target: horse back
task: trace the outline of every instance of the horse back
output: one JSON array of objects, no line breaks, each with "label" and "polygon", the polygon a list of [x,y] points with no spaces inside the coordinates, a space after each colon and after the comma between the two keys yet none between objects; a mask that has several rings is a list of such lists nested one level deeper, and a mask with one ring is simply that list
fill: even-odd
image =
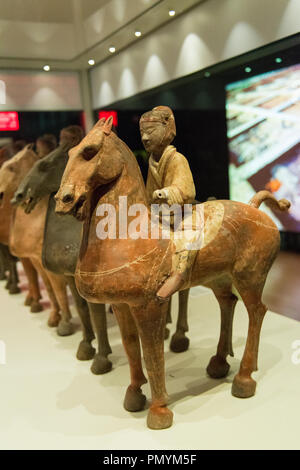
[{"label": "horse back", "polygon": [[[193,278],[192,285],[196,285],[208,283],[212,280],[225,274],[232,276],[245,271],[258,272],[266,270],[273,261],[279,249],[280,243],[280,238],[278,228],[272,220],[266,213],[247,204],[234,201],[225,201],[212,201],[206,203],[205,220],[207,224],[211,223],[210,230],[207,230],[207,236],[204,240],[203,247],[198,251],[193,270]],[[217,205],[221,205],[219,212],[224,214],[218,220],[218,225],[216,226],[213,219],[210,221],[209,214],[214,212],[210,210],[208,204],[212,209]]]}]

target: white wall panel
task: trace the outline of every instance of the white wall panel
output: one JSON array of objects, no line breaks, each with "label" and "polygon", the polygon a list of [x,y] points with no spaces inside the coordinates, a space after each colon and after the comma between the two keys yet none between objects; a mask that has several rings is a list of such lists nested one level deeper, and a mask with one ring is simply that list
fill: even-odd
[{"label": "white wall panel", "polygon": [[126,98],[135,94],[184,75],[188,74],[290,35],[300,32],[300,0],[208,0],[151,34],[92,70],[91,75],[93,106],[97,107],[106,106],[115,101]]},{"label": "white wall panel", "polygon": [[75,110],[82,109],[80,90],[79,77],[76,72],[49,72],[5,71],[0,71],[0,79],[5,83],[6,89],[6,103],[0,105],[0,110],[29,111],[45,111],[68,110]]}]

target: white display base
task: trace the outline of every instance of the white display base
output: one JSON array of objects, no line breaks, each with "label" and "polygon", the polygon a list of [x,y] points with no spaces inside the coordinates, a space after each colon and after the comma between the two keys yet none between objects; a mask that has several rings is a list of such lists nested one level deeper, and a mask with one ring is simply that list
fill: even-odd
[{"label": "white display base", "polygon": [[[173,428],[161,431],[151,431],[146,426],[147,411],[131,414],[124,410],[122,404],[126,388],[129,383],[129,370],[117,327],[113,315],[109,315],[109,335],[113,352],[111,357],[114,366],[113,371],[103,376],[94,376],[89,369],[91,362],[80,362],[74,357],[81,337],[79,329],[70,337],[59,337],[45,325],[49,311],[31,315],[24,305],[24,294],[9,296],[2,281],[0,287],[0,339],[6,343],[6,365],[0,365],[0,449],[247,449],[277,449],[300,448],[299,436],[300,414],[300,366],[292,363],[292,343],[300,338],[300,323],[273,313],[267,313],[263,326],[259,359],[259,371],[253,375],[258,380],[257,395],[249,399],[239,399],[231,396],[231,384],[243,353],[247,328],[247,314],[241,301],[237,306],[234,327],[234,346],[235,358],[228,359],[232,365],[229,377],[222,380],[214,380],[207,377],[205,369],[211,356],[215,353],[219,332],[219,311],[217,302],[212,294],[200,288],[193,289],[190,300],[189,317],[191,345],[188,352],[177,354],[169,352],[166,341],[166,381],[174,417]],[[177,298],[173,305],[173,319],[174,323],[177,302]],[[148,383],[144,389],[150,399]],[[78,325],[78,318],[73,321]]]}]

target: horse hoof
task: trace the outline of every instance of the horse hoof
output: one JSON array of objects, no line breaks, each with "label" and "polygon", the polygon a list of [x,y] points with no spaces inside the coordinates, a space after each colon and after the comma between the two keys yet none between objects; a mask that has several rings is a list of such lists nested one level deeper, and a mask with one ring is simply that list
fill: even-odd
[{"label": "horse hoof", "polygon": [[112,370],[112,362],[106,357],[99,354],[96,354],[94,358],[93,362],[91,366],[91,372],[96,375],[99,375],[104,374]]},{"label": "horse hoof", "polygon": [[13,295],[16,294],[17,294],[21,292],[21,290],[18,286],[10,285],[8,289],[9,289],[9,294]]},{"label": "horse hoof", "polygon": [[127,389],[123,404],[125,409],[130,412],[137,412],[143,410],[145,406],[146,400],[146,396],[142,393],[141,389],[135,390],[130,386]]},{"label": "horse hoof", "polygon": [[170,331],[166,326],[165,331],[164,338],[165,340],[169,338],[170,332]]},{"label": "horse hoof", "polygon": [[232,385],[232,395],[239,398],[248,398],[254,395],[255,394],[256,386],[256,382],[250,377],[242,377],[241,375],[237,374],[234,378]]},{"label": "horse hoof", "polygon": [[229,372],[230,366],[225,359],[223,359],[216,355],[211,358],[206,370],[208,374],[211,378],[219,379],[227,376]]},{"label": "horse hoof", "polygon": [[156,430],[161,429],[165,429],[171,427],[173,422],[173,413],[166,407],[151,407],[148,413],[147,422],[147,424],[150,429],[154,429]]},{"label": "horse hoof", "polygon": [[86,361],[92,359],[95,355],[96,351],[95,349],[88,341],[82,340],[79,345],[78,348],[76,356],[78,360],[82,361]]},{"label": "horse hoof", "polygon": [[9,290],[10,288],[11,283],[10,282],[8,279],[5,285],[5,289]]},{"label": "horse hoof", "polygon": [[48,326],[52,328],[52,327],[56,327],[58,326],[61,319],[61,316],[58,314],[51,314],[49,317],[48,322]]},{"label": "horse hoof", "polygon": [[38,301],[32,300],[31,306],[30,309],[31,313],[37,313],[43,311],[43,307],[41,303]]},{"label": "horse hoof", "polygon": [[26,306],[31,306],[31,305],[33,301],[34,300],[32,296],[28,294],[25,299],[24,304]]},{"label": "horse hoof", "polygon": [[184,333],[175,333],[172,337],[170,345],[171,352],[172,351],[176,353],[184,352],[184,351],[188,350],[189,346],[189,338],[186,337]]},{"label": "horse hoof", "polygon": [[58,325],[57,330],[57,334],[60,336],[68,336],[73,334],[73,325],[68,321],[61,320]]}]

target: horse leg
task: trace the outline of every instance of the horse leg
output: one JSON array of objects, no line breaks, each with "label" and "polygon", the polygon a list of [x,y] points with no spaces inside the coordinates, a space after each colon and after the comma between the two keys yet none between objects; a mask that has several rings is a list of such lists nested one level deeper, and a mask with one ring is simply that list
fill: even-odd
[{"label": "horse leg", "polygon": [[168,307],[166,319],[165,336],[164,335],[165,340],[169,338],[170,332],[169,327],[168,329],[167,325],[172,323],[171,309],[172,307],[172,298],[171,296],[168,302]]},{"label": "horse leg", "polygon": [[9,286],[9,293],[12,294],[17,294],[21,292],[20,288],[18,286],[19,279],[17,269],[17,259],[9,253],[9,281],[10,279]]},{"label": "horse leg", "polygon": [[24,304],[31,307],[30,310],[32,313],[36,313],[42,311],[43,307],[39,301],[41,298],[37,271],[33,265],[29,258],[20,258],[26,275],[28,280],[29,286],[29,291],[25,300]]},{"label": "horse leg", "polygon": [[85,299],[80,296],[77,289],[74,278],[73,276],[68,276],[67,281],[71,291],[77,310],[78,314],[80,318],[83,332],[83,338],[78,347],[76,356],[78,360],[89,360],[93,358],[95,354],[95,350],[91,344],[94,338],[95,338],[92,326],[91,321],[88,305]]},{"label": "horse leg", "polygon": [[246,345],[243,357],[240,366],[239,372],[234,378],[232,386],[232,394],[237,397],[242,398],[247,398],[255,395],[256,383],[251,376],[252,372],[257,370],[257,362],[259,343],[259,338],[263,320],[267,309],[261,300],[262,290],[261,285],[238,284],[235,284],[243,300],[248,312],[249,320],[248,333]]},{"label": "horse leg", "polygon": [[60,336],[68,336],[74,333],[72,322],[70,321],[72,317],[69,307],[69,304],[67,294],[67,283],[65,275],[59,275],[47,270],[48,277],[58,302],[61,312],[61,318],[58,325],[57,330],[57,334]]},{"label": "horse leg", "polygon": [[148,415],[147,422],[149,428],[154,429],[164,429],[172,426],[173,414],[167,407],[168,398],[165,386],[164,348],[164,332],[168,305],[163,304],[159,304],[157,300],[153,300],[142,306],[143,310],[140,308],[131,308],[132,315],[134,316],[142,342],[143,352],[151,388],[152,402]]},{"label": "horse leg", "polygon": [[0,280],[5,280],[6,278],[6,265],[5,258],[4,247],[1,243],[0,245]]},{"label": "horse leg", "polygon": [[112,351],[109,343],[107,331],[107,322],[105,308],[105,304],[98,304],[88,303],[90,312],[91,319],[94,331],[97,337],[98,349],[91,366],[91,373],[98,375],[103,374],[109,372],[112,368],[112,363],[107,357]]},{"label": "horse leg", "polygon": [[5,289],[9,290],[11,280],[10,267],[10,254],[9,249],[7,245],[2,245],[3,253],[3,257],[5,266],[5,270],[7,271],[6,281],[5,285]]},{"label": "horse leg", "polygon": [[227,376],[230,366],[226,360],[228,355],[234,356],[232,345],[232,330],[234,311],[238,299],[232,292],[232,284],[230,283],[223,288],[217,287],[212,287],[214,294],[220,305],[221,317],[220,335],[216,354],[211,358],[207,368],[208,375],[213,378],[221,378]]},{"label": "horse leg", "polygon": [[40,261],[36,258],[30,258],[31,262],[41,276],[45,285],[48,295],[52,309],[49,316],[48,321],[48,327],[56,327],[59,323],[61,317],[59,313],[60,309],[56,296],[52,288],[50,281],[48,277],[48,272],[42,265]]},{"label": "horse leg", "polygon": [[188,323],[187,319],[188,305],[189,289],[185,289],[187,290],[179,291],[179,306],[178,317],[176,327],[176,332],[173,334],[170,345],[170,349],[174,352],[183,352],[187,350],[189,346],[189,338],[186,337],[185,334],[188,330]]},{"label": "horse leg", "polygon": [[127,355],[130,369],[131,382],[127,389],[124,400],[124,407],[127,411],[134,412],[144,409],[146,398],[142,391],[141,386],[147,382],[147,380],[143,372],[141,358],[140,342],[137,328],[134,319],[131,314],[129,307],[125,304],[120,304],[116,305],[113,305],[113,310],[116,316],[120,329],[124,348]]}]

